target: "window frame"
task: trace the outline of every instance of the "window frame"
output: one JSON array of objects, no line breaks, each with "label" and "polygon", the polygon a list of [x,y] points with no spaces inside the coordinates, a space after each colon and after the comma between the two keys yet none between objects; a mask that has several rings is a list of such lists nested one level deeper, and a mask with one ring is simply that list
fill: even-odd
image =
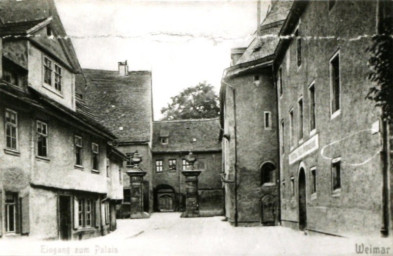
[{"label": "window frame", "polygon": [[62,76],[63,78],[62,71],[62,67],[59,65],[55,63],[54,64],[54,86],[55,90],[56,90],[61,93],[62,91]]},{"label": "window frame", "polygon": [[311,135],[315,134],[316,130],[316,98],[315,81],[314,81],[309,85],[308,89],[309,99],[309,114],[310,118],[309,122],[310,128],[310,135]]},{"label": "window frame", "polygon": [[[12,109],[6,108],[4,114],[4,121],[5,133],[4,131],[5,139],[5,146],[7,150],[16,151],[20,150],[19,149],[19,131],[18,127],[19,127],[18,117],[18,113]],[[8,145],[8,129],[7,131],[8,126],[9,126],[15,129],[15,148],[12,147],[12,140],[13,138],[11,133],[11,146]],[[9,113],[13,115],[15,115],[15,123],[14,123],[7,121],[7,113]]]},{"label": "window frame", "polygon": [[[331,180],[332,184],[331,186],[333,194],[334,194],[338,195],[341,191],[342,185],[341,165],[342,167],[341,157],[337,157],[339,158],[332,159],[331,166]],[[339,181],[337,183],[336,179]],[[337,166],[338,168],[338,173],[337,170]]]},{"label": "window frame", "polygon": [[[43,56],[43,67],[44,65],[43,72],[44,72],[43,79],[44,77],[43,81],[45,85],[52,87],[52,75],[53,69],[52,71],[52,66],[53,60],[46,56]],[[47,72],[49,72],[49,80],[47,80]]]},{"label": "window frame", "polygon": [[93,205],[94,205],[92,201],[93,201],[92,199],[88,198],[86,198],[85,201],[85,213],[84,211],[85,219],[85,223],[84,227],[92,227],[93,225]]},{"label": "window frame", "polygon": [[299,143],[301,143],[303,142],[304,134],[304,101],[302,95],[298,100],[298,107],[299,111],[298,116],[298,137]]},{"label": "window frame", "polygon": [[295,35],[296,45],[296,58],[297,68],[299,69],[302,65],[302,43],[300,35],[299,28],[297,27],[294,34]]},{"label": "window frame", "polygon": [[[36,127],[37,141],[36,145],[37,149],[36,155],[39,157],[48,158],[48,147],[49,143],[48,134],[48,125],[47,123],[40,120],[36,120]],[[40,153],[39,141],[41,137],[45,139],[45,153],[46,154],[42,155]],[[45,128],[46,133],[39,132],[38,129],[39,128],[38,126],[44,126]],[[42,127],[41,128],[42,131]]]},{"label": "window frame", "polygon": [[[168,162],[168,169],[171,171],[177,171],[177,160],[175,159],[169,159]],[[171,167],[175,166],[174,167],[174,168]]]},{"label": "window frame", "polygon": [[[18,197],[17,193],[6,191],[5,192],[4,207],[4,211],[5,217],[4,215],[5,226],[4,228],[6,233],[11,234],[13,233],[17,233],[17,229],[18,221],[17,216],[18,216],[17,212],[19,207],[18,206]],[[14,208],[13,209],[13,214],[12,218],[13,222],[13,230],[9,230],[10,223],[9,208],[10,207]],[[7,195],[11,195],[13,198],[13,202],[7,202]]]},{"label": "window frame", "polygon": [[271,130],[272,128],[272,124],[271,111],[264,111],[264,129],[267,130]]},{"label": "window frame", "polygon": [[[74,141],[75,157],[76,157],[75,162],[75,166],[83,167],[83,137],[79,135],[74,135]],[[79,153],[79,157],[80,163],[78,163],[78,155]],[[80,143],[78,143],[78,140],[80,140]]]},{"label": "window frame", "polygon": [[[341,60],[340,53],[340,49],[338,49],[329,60],[329,70],[330,90],[330,109],[331,119],[333,119],[339,115],[340,115],[341,111],[341,81],[341,70],[340,66]],[[335,87],[334,81],[336,81],[335,77],[333,77],[333,69],[334,67],[333,62],[337,59],[338,61],[338,91]],[[334,92],[338,93],[338,99],[335,98],[337,97]],[[338,103],[338,107],[339,108],[335,109],[337,106],[336,106]],[[334,108],[332,107],[335,106]]]},{"label": "window frame", "polygon": [[94,142],[91,143],[92,162],[92,171],[97,172],[99,172],[100,165],[99,148],[99,144]]},{"label": "window frame", "polygon": [[310,187],[311,194],[312,196],[317,194],[317,169],[315,166],[310,168],[310,172],[311,188]]},{"label": "window frame", "polygon": [[289,125],[290,131],[289,135],[290,139],[290,147],[291,149],[294,148],[295,135],[294,132],[294,108],[291,108],[289,111]]},{"label": "window frame", "polygon": [[278,70],[278,81],[279,89],[278,87],[279,93],[280,99],[283,95],[283,89],[282,74],[282,67],[280,66]]},{"label": "window frame", "polygon": [[188,170],[188,167],[192,166],[186,161],[188,160],[182,159],[182,170],[185,171],[183,170]]},{"label": "window frame", "polygon": [[[165,162],[161,159],[157,159],[156,161],[155,159],[155,169],[156,173],[162,173],[163,171],[163,162]],[[161,164],[158,164],[159,163]]]}]

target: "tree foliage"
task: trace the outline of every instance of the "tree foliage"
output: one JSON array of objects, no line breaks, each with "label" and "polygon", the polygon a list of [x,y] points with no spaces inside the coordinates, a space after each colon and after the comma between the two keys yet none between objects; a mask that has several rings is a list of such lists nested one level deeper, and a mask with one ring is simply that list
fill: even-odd
[{"label": "tree foliage", "polygon": [[220,112],[218,96],[215,93],[212,85],[202,82],[195,86],[187,88],[178,94],[177,96],[171,97],[171,102],[165,107],[161,109],[161,112],[164,116],[163,120],[195,119],[210,118],[218,117]]},{"label": "tree foliage", "polygon": [[367,98],[376,102],[376,106],[382,107],[383,117],[392,120],[393,116],[393,46],[392,29],[385,26],[384,33],[373,36],[371,46],[367,50],[370,54],[369,62],[368,63],[371,70],[368,77],[373,83],[368,92]]}]

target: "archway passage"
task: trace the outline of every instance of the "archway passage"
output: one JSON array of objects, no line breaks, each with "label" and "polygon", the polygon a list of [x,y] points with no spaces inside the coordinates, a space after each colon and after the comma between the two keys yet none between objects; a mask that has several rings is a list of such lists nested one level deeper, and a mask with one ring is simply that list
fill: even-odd
[{"label": "archway passage", "polygon": [[175,196],[175,191],[171,186],[164,184],[157,186],[156,191],[156,193],[157,211],[162,212],[168,212],[175,211],[176,207]]},{"label": "archway passage", "polygon": [[306,199],[306,181],[305,172],[303,168],[301,168],[299,174],[299,187],[298,194],[299,198],[298,202],[299,208],[299,228],[300,230],[304,230],[306,228],[307,224],[307,218]]}]

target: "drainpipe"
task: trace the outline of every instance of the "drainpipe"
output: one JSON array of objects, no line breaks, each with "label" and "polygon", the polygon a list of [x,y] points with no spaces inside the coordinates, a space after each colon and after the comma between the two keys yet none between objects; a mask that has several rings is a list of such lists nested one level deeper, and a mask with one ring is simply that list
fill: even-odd
[{"label": "drainpipe", "polygon": [[[386,115],[382,110],[381,118],[382,132],[382,149],[381,153],[382,171],[382,226],[380,231],[382,236],[386,238],[389,234],[389,179],[390,156],[389,133],[389,124]],[[376,5],[376,29],[377,35],[381,35],[385,32],[383,26],[382,22],[384,18],[383,11],[383,1],[377,0]]]}]

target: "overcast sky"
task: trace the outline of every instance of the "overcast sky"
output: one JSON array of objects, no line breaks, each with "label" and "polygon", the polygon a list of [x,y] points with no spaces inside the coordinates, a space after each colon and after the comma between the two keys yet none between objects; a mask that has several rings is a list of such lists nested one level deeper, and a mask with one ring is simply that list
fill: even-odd
[{"label": "overcast sky", "polygon": [[[153,104],[155,121],[161,117],[160,109],[170,102],[170,97],[174,96],[183,89],[205,81],[213,85],[218,94],[223,69],[230,65],[230,48],[234,47],[247,46],[256,28],[257,22],[257,3],[253,1],[230,1],[226,0],[208,1],[176,1],[172,0],[158,1],[112,0],[56,0],[57,7],[66,30],[72,40],[80,62],[83,68],[90,68],[116,70],[118,61],[128,60],[129,70],[151,70],[153,78]],[[261,3],[262,19],[266,11],[270,1],[266,0]]]}]

